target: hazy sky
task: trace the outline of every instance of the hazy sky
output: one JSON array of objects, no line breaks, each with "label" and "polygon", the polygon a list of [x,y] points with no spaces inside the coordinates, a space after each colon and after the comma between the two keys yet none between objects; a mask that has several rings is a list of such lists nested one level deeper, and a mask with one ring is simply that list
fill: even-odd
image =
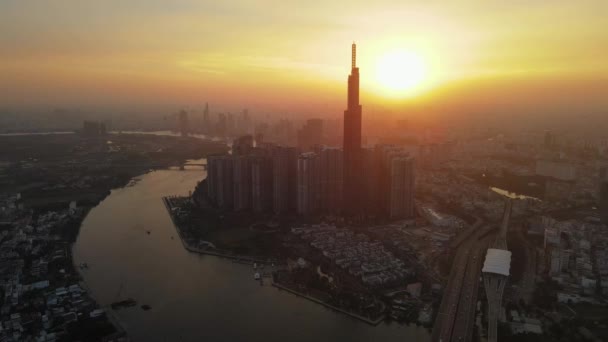
[{"label": "hazy sky", "polygon": [[[338,116],[345,105],[346,80],[350,65],[350,43],[358,43],[364,108],[398,107],[403,102],[438,111],[496,111],[522,110],[527,113],[561,111],[605,111],[608,107],[608,1],[519,1],[470,0],[466,1],[420,1],[386,0],[367,1],[321,0],[294,1],[246,0],[207,1],[197,0],[51,0],[1,0],[0,8],[0,106],[28,105],[41,106],[57,105],[70,106],[105,105],[132,106],[176,105],[199,106],[206,101],[219,105],[287,111],[321,110]],[[375,79],[375,70],[381,57],[394,50],[407,50],[422,58],[429,69],[416,97],[386,96]]]}]

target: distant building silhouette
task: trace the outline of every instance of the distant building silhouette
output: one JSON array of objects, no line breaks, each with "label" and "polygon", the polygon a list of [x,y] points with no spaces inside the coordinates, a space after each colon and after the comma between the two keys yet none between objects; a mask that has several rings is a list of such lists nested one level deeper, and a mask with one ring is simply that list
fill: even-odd
[{"label": "distant building silhouette", "polygon": [[351,73],[348,78],[347,108],[344,113],[344,134],[343,138],[344,164],[343,170],[344,188],[343,194],[344,198],[343,203],[345,215],[355,215],[361,213],[362,205],[363,202],[361,198],[362,194],[361,188],[362,174],[361,133],[362,125],[362,108],[359,102],[359,69],[356,65],[356,46],[353,42],[352,47],[352,56]]},{"label": "distant building silhouette", "polygon": [[248,109],[244,109],[241,114],[237,119],[236,126],[236,133],[239,134],[250,134],[251,132],[251,118],[250,118]]},{"label": "distant building silhouette", "polygon": [[254,141],[253,136],[249,135],[245,135],[233,140],[233,144],[232,148],[234,156],[235,155],[245,155],[250,154],[253,150]]},{"label": "distant building silhouette", "polygon": [[178,123],[180,134],[185,137],[189,135],[189,125],[188,114],[185,110],[181,110],[178,115]]},{"label": "distant building silhouette", "polygon": [[311,151],[315,145],[319,145],[322,144],[323,130],[323,120],[319,119],[308,119],[305,124],[298,132],[297,138],[298,140],[298,147],[303,151]]},{"label": "distant building silhouette", "polygon": [[210,133],[211,129],[211,123],[209,115],[209,104],[207,103],[206,102],[205,107],[203,112],[203,116],[202,129],[203,133]]},{"label": "distant building silhouette", "polygon": [[84,121],[82,131],[83,135],[90,137],[104,135],[106,134],[106,125],[104,122],[96,121]]},{"label": "distant building silhouette", "polygon": [[235,121],[234,116],[232,113],[228,113],[226,116],[226,133],[224,133],[228,136],[230,136],[235,133],[236,124]]},{"label": "distant building silhouette", "polygon": [[550,130],[546,130],[548,131],[545,131],[544,140],[544,146],[548,148],[552,148],[556,146],[557,144],[556,137],[554,133]]},{"label": "distant building silhouette", "polygon": [[576,165],[570,162],[565,161],[561,160],[550,160],[542,159],[536,161],[536,168],[535,166],[536,175],[547,177],[551,177],[557,179],[565,181],[573,181],[577,178],[576,171]]},{"label": "distant building silhouette", "polygon": [[221,113],[218,114],[218,119],[215,131],[217,135],[221,137],[225,137],[227,134],[227,119],[225,114]]}]

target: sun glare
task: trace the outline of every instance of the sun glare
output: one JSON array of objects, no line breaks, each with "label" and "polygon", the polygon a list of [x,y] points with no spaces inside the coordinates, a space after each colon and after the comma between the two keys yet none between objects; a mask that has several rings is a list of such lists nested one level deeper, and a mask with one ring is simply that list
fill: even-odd
[{"label": "sun glare", "polygon": [[414,53],[407,51],[393,51],[382,56],[378,61],[376,68],[376,77],[380,90],[384,94],[399,97],[406,97],[415,95],[421,91],[421,88],[427,77],[427,65],[422,57]]}]

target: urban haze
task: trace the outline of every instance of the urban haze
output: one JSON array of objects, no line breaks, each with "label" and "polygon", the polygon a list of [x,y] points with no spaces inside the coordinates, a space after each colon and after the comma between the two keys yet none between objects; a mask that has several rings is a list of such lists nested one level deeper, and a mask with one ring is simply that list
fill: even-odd
[{"label": "urban haze", "polygon": [[281,341],[584,342],[608,341],[608,33],[606,1],[380,1],[166,0],[51,1],[3,0],[0,9],[0,342],[121,341]]}]

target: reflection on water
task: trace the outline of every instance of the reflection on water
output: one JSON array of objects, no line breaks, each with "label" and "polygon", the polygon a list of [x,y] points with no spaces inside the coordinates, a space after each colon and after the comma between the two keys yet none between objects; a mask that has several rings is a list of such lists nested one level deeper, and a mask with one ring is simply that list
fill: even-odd
[{"label": "reflection on water", "polygon": [[[373,327],[267,285],[263,286],[252,280],[252,267],[209,256],[202,256],[185,251],[161,201],[161,196],[187,194],[205,175],[205,170],[188,170],[182,171],[165,170],[152,172],[140,177],[134,185],[112,191],[111,195],[91,211],[84,221],[77,241],[73,248],[75,263],[88,262],[89,270],[83,271],[83,276],[93,295],[104,307],[117,300],[132,297],[138,301],[138,306],[115,312],[134,341],[383,341],[429,341],[429,333],[423,327],[386,324]],[[144,304],[152,306],[149,312],[138,307]]]},{"label": "reflection on water", "polygon": [[516,192],[510,192],[507,190],[502,189],[495,187],[490,187],[491,190],[499,194],[509,198],[516,199],[530,199],[540,201],[542,201],[538,198],[534,197],[515,193]]},{"label": "reflection on water", "polygon": [[57,135],[74,134],[74,132],[68,131],[63,131],[61,132],[26,132],[6,133],[0,133],[0,136],[28,136],[47,135]]},{"label": "reflection on water", "polygon": [[[182,137],[181,133],[170,131],[111,131],[110,134],[139,134],[150,135],[165,136]],[[200,139],[216,141],[221,141],[226,140],[219,137],[214,136],[210,136],[202,134],[196,134],[192,133],[187,136]]]}]

